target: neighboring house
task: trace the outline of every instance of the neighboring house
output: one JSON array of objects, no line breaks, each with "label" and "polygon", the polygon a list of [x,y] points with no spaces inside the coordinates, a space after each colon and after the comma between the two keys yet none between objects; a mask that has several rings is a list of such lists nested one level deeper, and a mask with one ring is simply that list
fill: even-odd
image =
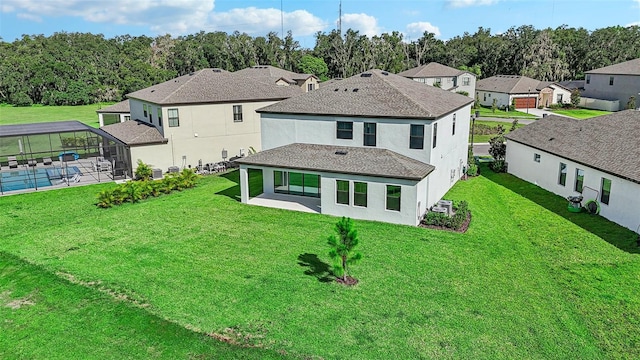
[{"label": "neighboring house", "polygon": [[626,109],[630,98],[634,96],[636,108],[640,107],[640,58],[632,60],[609,66],[587,71],[585,77],[584,90],[581,96],[581,105],[588,108],[612,111],[616,111]]},{"label": "neighboring house", "polygon": [[466,92],[469,97],[473,98],[476,90],[476,78],[475,74],[465,71],[460,70],[434,62],[433,62],[404,71],[397,75],[403,76],[428,85],[434,86],[438,86],[443,89],[454,92]]},{"label": "neighboring house", "polygon": [[584,202],[595,199],[600,205],[600,215],[637,232],[640,225],[640,147],[640,111],[628,110],[585,120],[579,120],[556,116],[551,116],[507,134],[507,149],[506,158],[509,173],[563,197],[578,195],[584,195]]},{"label": "neighboring house", "polygon": [[[166,143],[145,146],[146,156],[140,160],[165,171],[171,166],[185,167],[214,162],[245,154],[252,148],[259,151],[261,147],[260,125],[259,116],[255,110],[293,96],[302,94],[303,90],[296,86],[281,86],[258,76],[254,77],[232,73],[219,69],[203,69],[198,71],[128,94],[132,119],[141,121],[155,127],[163,139],[167,139]],[[139,159],[132,158],[134,165]]]},{"label": "neighboring house", "polygon": [[319,81],[318,77],[312,74],[302,74],[296,73],[268,65],[259,65],[240,70],[233,73],[235,75],[239,77],[245,77],[256,80],[271,82],[281,86],[298,86],[305,92],[311,91],[318,88]]},{"label": "neighboring house", "polygon": [[517,109],[535,108],[539,106],[549,106],[555,104],[570,103],[571,90],[555,82],[544,82],[524,76],[514,75],[497,75],[485,79],[479,80],[476,87],[476,96],[482,106],[492,106],[494,99],[496,100],[496,104],[499,108],[503,108],[512,105]]},{"label": "neighboring house", "polygon": [[[378,70],[371,70],[296,97],[260,109],[263,152],[239,160],[242,201],[246,203],[259,203],[266,198],[275,198],[287,202],[311,202],[314,210],[325,214],[413,225],[417,225],[428,208],[439,200],[463,174],[467,159],[470,111],[473,100],[464,96],[421,84],[401,76]],[[263,195],[250,199],[248,178],[253,169],[263,173]]]},{"label": "neighboring house", "polygon": [[116,123],[123,122],[130,119],[130,115],[129,100],[125,100],[118,103],[100,109],[96,111],[99,117],[99,126],[101,127],[107,125]]}]

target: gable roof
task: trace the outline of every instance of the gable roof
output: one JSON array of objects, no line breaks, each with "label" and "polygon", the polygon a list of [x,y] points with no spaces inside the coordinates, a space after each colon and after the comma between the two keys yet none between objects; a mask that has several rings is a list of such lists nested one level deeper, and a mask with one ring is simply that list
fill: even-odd
[{"label": "gable roof", "polygon": [[312,74],[301,74],[279,68],[269,65],[257,65],[233,72],[233,74],[241,77],[259,79],[263,80],[267,78],[275,82],[280,79],[284,79],[286,81],[295,83],[296,80],[305,80],[311,77],[318,78]]},{"label": "gable roof", "polygon": [[580,120],[556,116],[549,116],[505,135],[508,140],[520,143],[602,171],[640,184],[640,137],[640,111],[634,110],[626,110],[585,120]]},{"label": "gable roof", "polygon": [[238,163],[243,164],[313,171],[319,171],[343,174],[353,174],[398,179],[421,180],[431,173],[435,167],[389,150],[381,148],[363,147],[351,147],[328,145],[295,143],[267,150],[234,161]]},{"label": "gable roof", "polygon": [[398,75],[403,76],[409,78],[423,78],[440,77],[457,76],[466,73],[476,76],[468,72],[460,70],[434,62],[432,62],[399,73]]},{"label": "gable roof", "polygon": [[184,104],[238,102],[281,100],[301,93],[300,88],[296,87],[279,86],[250,78],[244,78],[240,81],[239,77],[225,70],[208,68],[204,69],[128,94],[128,97],[162,105],[175,104]]},{"label": "gable roof", "polygon": [[107,125],[100,128],[100,129],[118,139],[128,145],[139,145],[148,144],[167,143],[168,140],[162,136],[158,130],[154,126],[138,120],[128,120],[128,121]]},{"label": "gable roof", "polygon": [[454,93],[434,87],[428,86],[407,78],[376,69],[362,73],[310,92],[261,108],[257,112],[266,113],[279,113],[367,117],[434,119],[456,110],[473,102],[469,97]]},{"label": "gable roof", "polygon": [[95,112],[99,113],[130,113],[129,99],[117,103],[100,109]]},{"label": "gable roof", "polygon": [[515,75],[497,75],[477,81],[476,90],[512,94],[520,94],[537,93],[541,82],[537,80],[525,76]]},{"label": "gable roof", "polygon": [[588,74],[600,74],[623,75],[636,75],[640,76],[640,58],[620,63],[604,67],[592,70],[585,72]]}]

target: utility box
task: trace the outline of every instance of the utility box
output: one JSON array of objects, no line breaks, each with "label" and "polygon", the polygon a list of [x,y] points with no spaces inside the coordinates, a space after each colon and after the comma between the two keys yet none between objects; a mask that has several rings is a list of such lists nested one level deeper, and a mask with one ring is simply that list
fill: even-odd
[{"label": "utility box", "polygon": [[155,179],[161,179],[163,177],[162,170],[158,168],[156,168],[152,170],[152,178]]}]

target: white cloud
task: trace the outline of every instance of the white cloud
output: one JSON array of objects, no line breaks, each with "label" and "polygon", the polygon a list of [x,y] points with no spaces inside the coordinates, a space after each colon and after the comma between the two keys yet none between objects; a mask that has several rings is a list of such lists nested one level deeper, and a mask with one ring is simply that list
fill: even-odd
[{"label": "white cloud", "polygon": [[381,30],[375,17],[362,13],[358,14],[344,14],[342,17],[342,30],[350,29],[357,30],[363,35],[367,35],[368,37],[372,37],[381,34]]},{"label": "white cloud", "polygon": [[408,36],[419,38],[423,35],[425,31],[432,33],[438,38],[441,34],[439,28],[435,26],[428,22],[413,22],[406,26]]},{"label": "white cloud", "polygon": [[635,22],[631,23],[630,23],[624,26],[627,27],[636,26],[640,26],[640,21]]},{"label": "white cloud", "polygon": [[[281,11],[278,9],[261,9],[253,7],[248,8],[234,9],[225,12],[217,13],[215,12],[210,15],[209,21],[206,27],[209,30],[232,31],[236,30],[251,34],[264,35],[270,31],[281,32]],[[324,21],[305,10],[296,10],[291,12],[284,12],[283,17],[284,29],[285,33],[291,29],[294,36],[306,36],[314,34],[325,29],[328,25]]]},{"label": "white cloud", "polygon": [[17,13],[16,15],[18,18],[32,21],[37,22],[42,22],[42,18],[36,15],[25,13]]},{"label": "white cloud", "polygon": [[496,3],[500,0],[447,0],[447,2],[450,7],[457,8],[474,6],[483,5],[491,5]]}]

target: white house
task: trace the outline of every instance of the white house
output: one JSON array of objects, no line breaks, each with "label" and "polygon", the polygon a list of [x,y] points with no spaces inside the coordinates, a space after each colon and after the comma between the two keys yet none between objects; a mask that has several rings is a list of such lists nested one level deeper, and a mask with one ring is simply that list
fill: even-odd
[{"label": "white house", "polygon": [[482,106],[492,106],[494,100],[496,100],[496,105],[500,108],[513,105],[518,109],[535,108],[539,106],[548,106],[556,104],[570,103],[571,90],[555,82],[544,82],[524,76],[514,75],[497,75],[485,79],[479,80],[476,87],[476,96]]},{"label": "white house", "polygon": [[[261,150],[260,117],[256,110],[262,107],[293,96],[303,94],[306,89],[302,89],[298,86],[279,85],[273,80],[259,76],[239,75],[219,69],[203,69],[192,73],[128,94],[131,119],[148,124],[158,132],[157,136],[152,136],[155,142],[142,144],[132,142],[132,163],[136,163],[138,159],[166,171],[171,166],[185,167],[198,165],[198,162],[209,163],[247,154],[250,149]],[[106,130],[115,136],[122,136],[133,127],[123,123],[110,125]],[[145,129],[145,138],[150,136]]]},{"label": "white house", "polygon": [[248,178],[251,169],[262,170],[264,197],[275,195],[284,200],[298,201],[300,196],[318,199],[314,209],[325,214],[414,225],[418,224],[426,209],[438,201],[462,175],[467,159],[471,98],[421,84],[412,80],[380,70],[371,70],[311,92],[260,109],[263,152],[240,159],[242,201],[246,203],[259,202],[249,197]]},{"label": "white house", "polygon": [[595,200],[600,206],[600,215],[637,232],[640,224],[640,111],[628,110],[585,120],[579,120],[555,116],[551,116],[507,134],[507,154],[508,172],[524,180],[538,185],[547,190],[564,197],[583,194],[584,201]]},{"label": "white house", "polygon": [[587,71],[585,76],[584,89],[581,96],[581,106],[589,108],[611,111],[615,111],[626,109],[631,96],[635,98],[635,108],[640,107],[640,58],[636,59],[609,66]]},{"label": "white house", "polygon": [[405,71],[397,74],[428,85],[437,86],[445,90],[453,92],[466,92],[469,97],[473,98],[475,93],[476,83],[476,75],[467,71],[460,70],[434,62],[432,62]]},{"label": "white house", "polygon": [[113,124],[130,120],[130,115],[129,100],[125,100],[118,103],[100,109],[96,111],[99,117],[99,126],[101,127],[107,125]]}]

